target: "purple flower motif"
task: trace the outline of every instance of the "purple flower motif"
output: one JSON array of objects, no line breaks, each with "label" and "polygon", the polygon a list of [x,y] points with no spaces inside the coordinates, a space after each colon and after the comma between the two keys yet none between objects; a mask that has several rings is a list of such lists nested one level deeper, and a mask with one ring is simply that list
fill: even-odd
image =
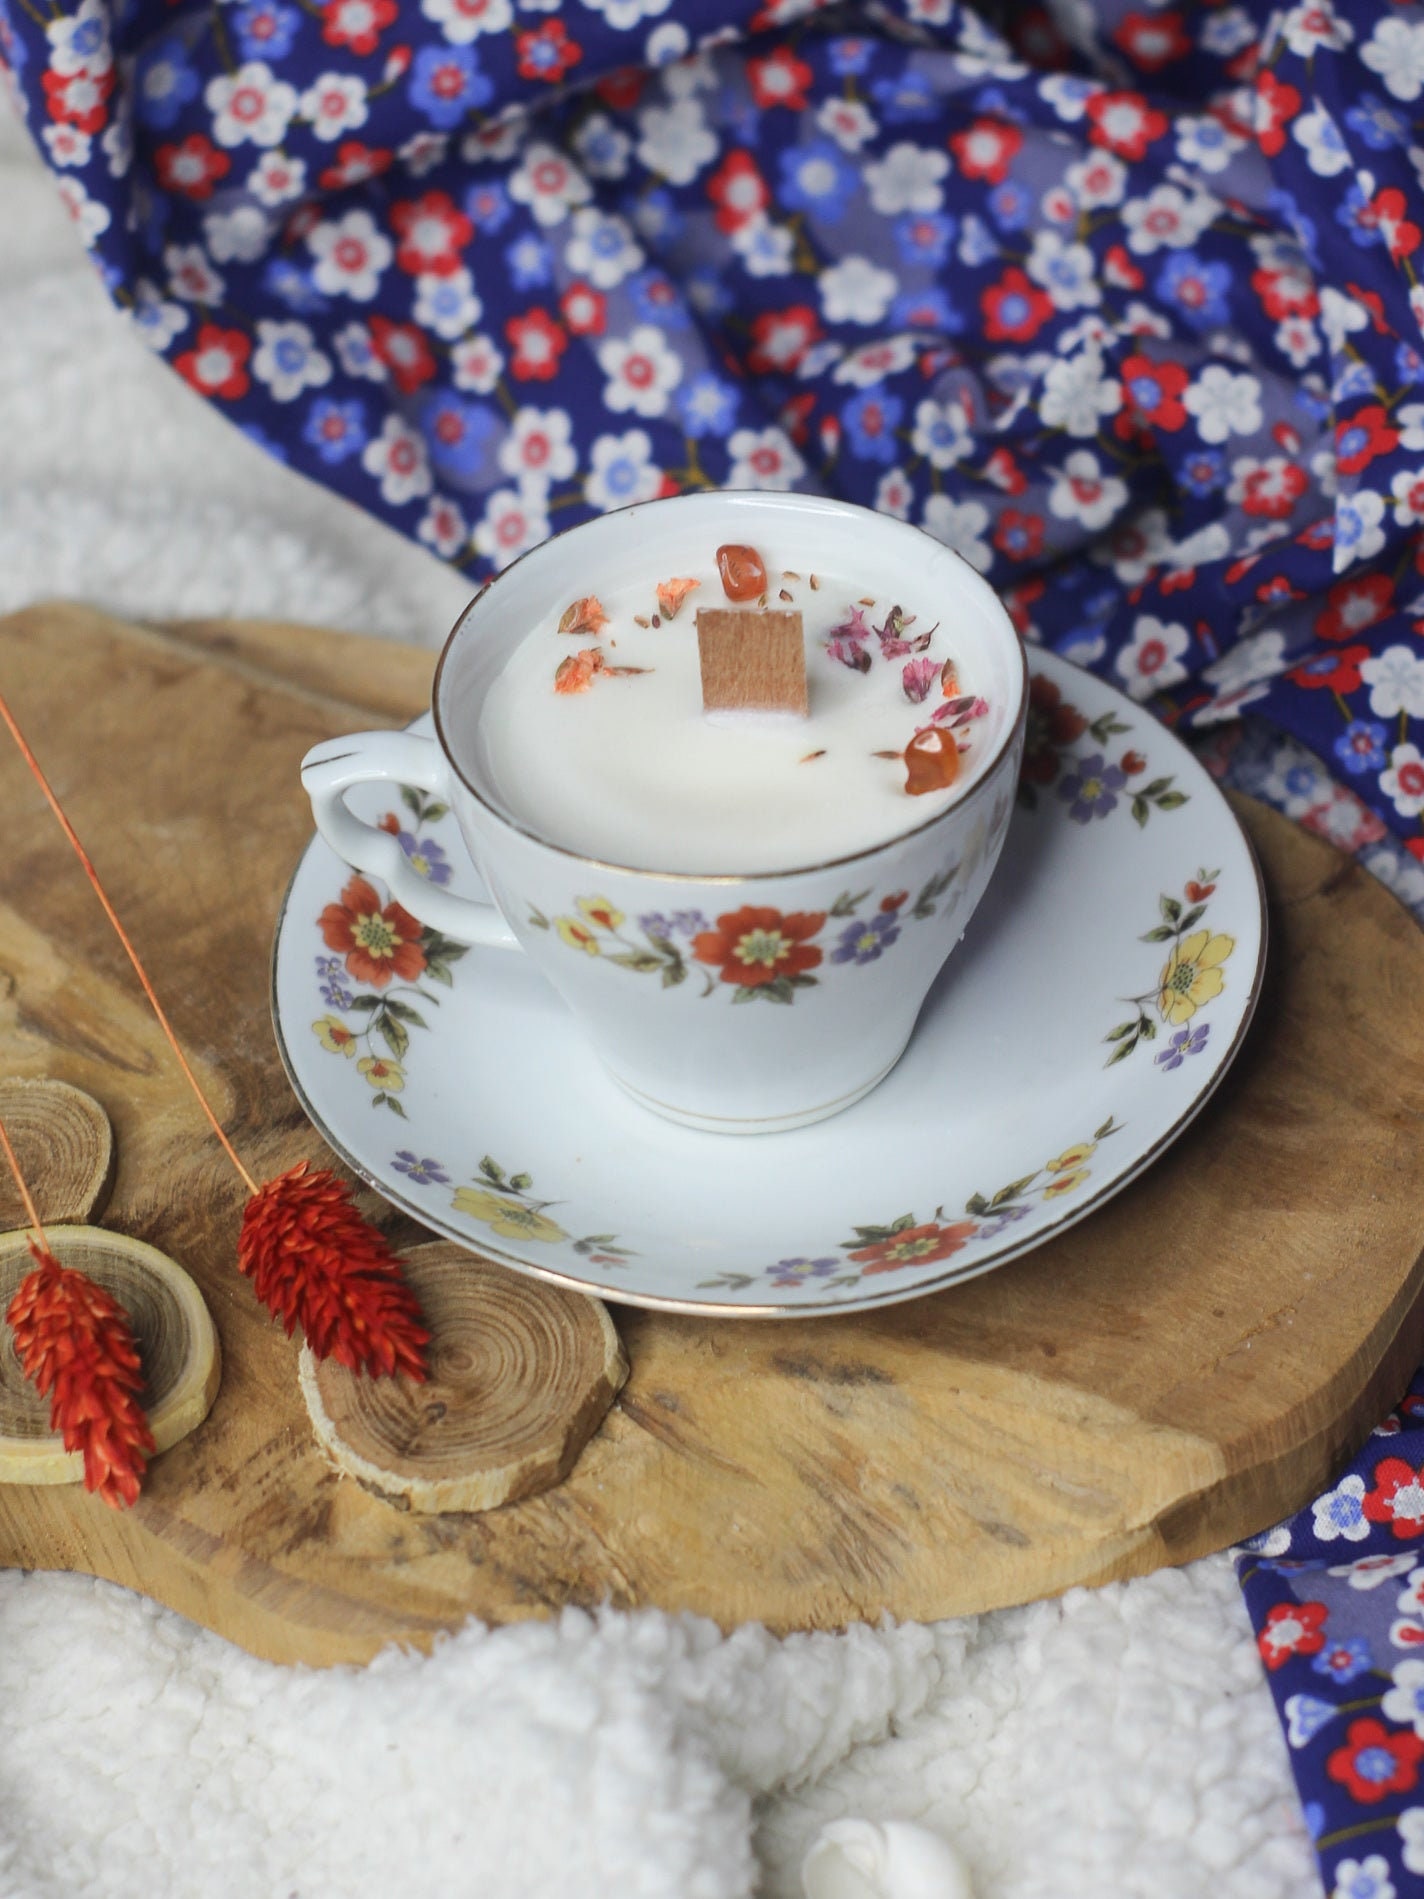
[{"label": "purple flower motif", "polygon": [[449,1177],[438,1161],[428,1158],[418,1158],[411,1150],[398,1150],[391,1164],[394,1170],[406,1175],[415,1182],[422,1185],[430,1184],[449,1185]]},{"label": "purple flower motif", "polygon": [[708,918],[699,910],[685,910],[673,913],[671,920],[674,932],[691,938],[698,934],[710,931],[712,926]]},{"label": "purple flower motif", "polygon": [[908,660],[902,671],[902,684],[906,697],[913,703],[921,703],[927,696],[940,670],[936,661],[926,658]]},{"label": "purple flower motif", "polygon": [[796,1257],[778,1261],[775,1266],[766,1269],[773,1285],[786,1288],[795,1288],[811,1279],[827,1277],[844,1263],[834,1256],[815,1259]]},{"label": "purple flower motif", "polygon": [[1117,807],[1116,793],[1126,784],[1126,775],[1120,767],[1106,765],[1103,755],[1098,753],[1073,762],[1076,767],[1061,779],[1057,788],[1058,796],[1070,805],[1069,817],[1085,825],[1095,817],[1104,817]]},{"label": "purple flower motif", "polygon": [[994,1239],[1009,1226],[1028,1216],[1032,1209],[1026,1205],[1009,1205],[1000,1209],[981,1223],[975,1236],[976,1240]]},{"label": "purple flower motif", "polygon": [[867,920],[855,920],[847,926],[831,956],[832,963],[854,962],[861,965],[874,961],[899,938],[900,933],[898,912],[881,912]]},{"label": "purple flower motif", "polygon": [[1158,1053],[1154,1060],[1166,1070],[1178,1069],[1186,1057],[1202,1052],[1206,1045],[1210,1031],[1210,1023],[1205,1023],[1189,1029],[1180,1029],[1172,1036],[1167,1047]]},{"label": "purple flower motif", "polygon": [[403,830],[397,834],[397,840],[415,872],[438,886],[449,882],[452,868],[447,861],[443,848],[432,840],[419,838]]},{"label": "purple flower motif", "polygon": [[649,938],[669,940],[678,935],[690,938],[711,928],[709,921],[701,911],[689,910],[670,913],[646,913],[637,918],[638,928]]}]

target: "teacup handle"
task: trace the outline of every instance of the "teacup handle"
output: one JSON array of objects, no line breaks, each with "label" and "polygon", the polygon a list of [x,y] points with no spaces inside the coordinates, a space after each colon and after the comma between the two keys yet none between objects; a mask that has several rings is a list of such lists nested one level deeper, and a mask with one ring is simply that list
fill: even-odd
[{"label": "teacup handle", "polygon": [[518,949],[517,939],[494,904],[456,897],[413,871],[396,837],[355,816],[345,802],[345,792],[359,784],[382,781],[413,786],[448,798],[448,770],[434,739],[409,732],[379,731],[351,735],[315,746],[302,761],[301,779],[311,801],[316,828],[326,843],[346,862],[383,880],[397,901],[424,924],[463,944]]}]

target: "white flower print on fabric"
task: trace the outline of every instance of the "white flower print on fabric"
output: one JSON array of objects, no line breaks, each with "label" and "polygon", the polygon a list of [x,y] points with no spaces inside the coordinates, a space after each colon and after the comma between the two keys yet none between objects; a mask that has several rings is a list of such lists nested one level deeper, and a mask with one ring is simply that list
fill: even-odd
[{"label": "white flower print on fabric", "polygon": [[362,467],[379,481],[383,499],[398,505],[430,493],[432,482],[425,445],[421,436],[399,417],[392,415],[386,419],[379,436],[368,442],[361,455]]},{"label": "white flower print on fabric", "polygon": [[565,247],[565,261],[569,269],[602,290],[612,289],[645,262],[645,253],[622,218],[586,207],[573,213],[572,234]]},{"label": "white flower print on fabric", "polygon": [[848,256],[833,267],[821,271],[818,282],[824,315],[828,322],[846,322],[864,325],[877,323],[883,318],[898,287],[895,276],[862,256]]},{"label": "white flower print on fabric", "polygon": [[572,419],[565,409],[542,410],[530,407],[518,410],[511,422],[510,433],[501,445],[498,458],[501,470],[512,477],[548,483],[572,477],[577,467],[577,452],[572,442]]},{"label": "white flower print on fabric", "polygon": [[576,166],[554,146],[534,140],[528,147],[522,161],[509,177],[508,190],[511,198],[528,206],[538,223],[547,227],[565,222],[574,206],[586,203],[592,197],[592,187]]},{"label": "white flower print on fabric", "polygon": [[1065,430],[1070,435],[1083,437],[1094,436],[1103,418],[1116,413],[1121,405],[1121,386],[1117,379],[1104,374],[1102,351],[1089,348],[1066,360],[1053,362],[1045,376],[1039,407],[1040,416],[1045,424]]},{"label": "white flower print on fabric", "polygon": [[1363,64],[1379,75],[1389,93],[1402,102],[1414,102],[1424,88],[1424,22],[1411,21],[1388,15],[1377,23],[1369,40],[1360,53]]},{"label": "white flower print on fabric", "polygon": [[985,572],[992,563],[992,550],[985,535],[990,523],[989,512],[981,503],[971,500],[956,504],[943,494],[935,493],[926,499],[922,524],[926,531],[955,550],[979,572]]},{"label": "white flower print on fabric", "polygon": [[1142,700],[1186,677],[1186,668],[1180,663],[1190,644],[1190,635],[1186,627],[1174,622],[1165,622],[1152,615],[1141,615],[1135,622],[1131,640],[1115,658],[1114,668],[1132,699]]},{"label": "white flower print on fabric", "polygon": [[1221,364],[1209,364],[1183,397],[1183,405],[1194,418],[1198,435],[1209,444],[1223,444],[1231,434],[1250,435],[1261,429],[1263,418],[1260,399],[1261,389],[1259,379],[1248,373],[1234,373]]},{"label": "white flower print on fabric", "polygon": [[925,148],[906,141],[899,141],[878,160],[867,165],[863,175],[872,206],[882,216],[896,216],[909,212],[930,213],[940,210],[944,196],[942,181],[950,170],[949,157],[943,152]]},{"label": "white flower print on fabric", "polygon": [[727,484],[733,488],[745,487],[773,491],[789,490],[805,472],[805,464],[783,429],[772,427],[760,430],[746,429],[734,431],[728,445],[733,461]]},{"label": "white flower print on fabric", "polygon": [[684,100],[668,107],[648,107],[639,114],[640,135],[636,153],[643,164],[676,185],[688,185],[717,155],[720,143],[709,128],[701,105],[692,100]]},{"label": "white flower print on fabric", "polygon": [[332,367],[329,358],[317,347],[311,330],[300,321],[276,322],[261,318],[257,325],[259,346],[252,359],[252,373],[269,388],[275,401],[291,402],[308,389],[323,386],[331,379]]},{"label": "white flower print on fabric", "polygon": [[488,496],[484,515],[473,533],[475,546],[501,569],[549,537],[549,522],[546,510],[546,491],[542,484],[524,481],[515,489],[498,489]]},{"label": "white flower print on fabric", "polygon": [[915,452],[926,457],[932,466],[942,470],[951,468],[971,453],[974,443],[967,414],[962,404],[956,400],[943,403],[928,398],[918,404],[915,411],[911,445]]},{"label": "white flower print on fabric", "polygon": [[278,79],[266,62],[246,62],[234,74],[210,79],[204,93],[204,103],[214,115],[212,136],[219,145],[232,149],[246,143],[271,148],[281,143],[297,110],[298,95],[292,86]]},{"label": "white flower print on fabric", "polygon": [[306,243],[315,261],[312,276],[316,288],[330,296],[343,296],[357,302],[369,302],[376,297],[382,275],[395,255],[391,242],[378,229],[369,211],[352,209],[339,219],[320,222],[308,233]]},{"label": "white flower print on fabric", "polygon": [[469,537],[468,525],[458,506],[447,498],[436,496],[431,499],[416,531],[417,538],[443,559],[452,559],[462,551]]},{"label": "white flower print on fabric", "polygon": [[668,347],[660,331],[651,325],[639,325],[627,339],[612,338],[597,347],[597,361],[606,378],[603,393],[604,406],[616,413],[631,413],[648,418],[662,415],[668,407],[670,393],[682,378],[682,359]]},{"label": "white flower print on fabric", "polygon": [[446,40],[453,44],[467,45],[483,34],[501,34],[509,29],[514,18],[510,0],[421,0],[421,13],[440,26]]},{"label": "white flower print on fabric", "polygon": [[585,482],[585,493],[590,505],[605,511],[652,499],[661,487],[662,472],[652,459],[652,442],[644,430],[634,429],[620,436],[603,435],[597,438],[592,446],[589,473]]},{"label": "white flower print on fabric", "polygon": [[1048,497],[1049,511],[1060,518],[1074,521],[1091,530],[1103,529],[1127,504],[1130,493],[1122,480],[1104,471],[1097,455],[1089,449],[1080,449],[1071,453],[1055,473]]},{"label": "white flower print on fabric", "polygon": [[367,89],[363,80],[355,75],[322,74],[300,98],[300,111],[311,123],[317,139],[330,142],[364,124],[368,116]]},{"label": "white flower print on fabric", "polygon": [[1341,1539],[1352,1542],[1363,1541],[1369,1534],[1369,1521],[1364,1517],[1362,1503],[1366,1488],[1363,1478],[1355,1473],[1345,1477],[1337,1487],[1316,1500],[1313,1506],[1312,1528],[1315,1535],[1322,1543]]}]

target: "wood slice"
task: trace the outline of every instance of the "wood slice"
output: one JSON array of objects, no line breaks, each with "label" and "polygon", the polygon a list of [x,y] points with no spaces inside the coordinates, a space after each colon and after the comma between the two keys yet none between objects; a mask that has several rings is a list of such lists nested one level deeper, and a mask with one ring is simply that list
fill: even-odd
[{"label": "wood slice", "polygon": [[520,1275],[445,1241],[412,1248],[401,1261],[431,1331],[430,1379],[422,1386],[400,1378],[371,1379],[302,1350],[299,1378],[317,1437],[338,1468],[384,1499],[421,1514],[478,1512],[539,1493],[563,1482],[627,1378],[628,1367],[616,1329],[602,1303]]},{"label": "wood slice", "polygon": [[[0,1117],[9,1135],[41,1220],[48,1225],[81,1225],[101,1218],[112,1188],[115,1168],[115,1148],[108,1116],[98,1101],[79,1089],[58,1081],[9,1078],[0,1081]],[[22,1226],[27,1216],[9,1169],[0,1166],[0,1232]]]},{"label": "wood slice", "polygon": [[[208,1414],[220,1384],[221,1364],[216,1334],[206,1306],[193,1280],[173,1260],[142,1242],[91,1226],[47,1227],[51,1250],[62,1265],[80,1270],[115,1297],[128,1314],[145,1375],[144,1402],[158,1455],[186,1437]],[[83,1481],[83,1455],[64,1451],[60,1435],[49,1428],[50,1403],[23,1374],[10,1329],[0,1323],[0,1482],[40,1485],[70,1484]],[[0,1314],[33,1266],[25,1231],[0,1234]]]}]

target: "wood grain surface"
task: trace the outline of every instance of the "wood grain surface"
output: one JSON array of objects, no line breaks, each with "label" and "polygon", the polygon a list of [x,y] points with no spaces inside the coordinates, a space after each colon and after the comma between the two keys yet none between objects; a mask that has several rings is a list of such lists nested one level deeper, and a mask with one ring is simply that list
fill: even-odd
[{"label": "wood grain surface", "polygon": [[[151,1245],[92,1226],[48,1226],[50,1250],[61,1266],[81,1271],[115,1298],[125,1311],[144,1374],[142,1401],[158,1455],[166,1451],[204,1422],[220,1384],[221,1362],[215,1329],[197,1286],[181,1267]],[[50,1403],[25,1376],[10,1332],[0,1329],[0,1485],[75,1484],[83,1480],[83,1453],[65,1451],[61,1434],[50,1429]],[[0,1234],[0,1313],[34,1265],[25,1231]]]},{"label": "wood grain surface", "polygon": [[403,1256],[406,1276],[431,1335],[428,1380],[420,1385],[403,1378],[372,1379],[304,1349],[300,1364],[301,1387],[316,1435],[336,1467],[388,1501],[424,1514],[480,1512],[532,1496],[564,1480],[626,1379],[628,1367],[616,1329],[603,1302],[542,1282],[482,1258],[475,1272],[471,1253],[445,1240],[409,1249]]},{"label": "wood grain surface", "polygon": [[[1230,1078],[1193,1127],[1143,1179],[1082,1225],[1021,1261],[939,1296],[869,1314],[771,1324],[616,1313],[632,1372],[625,1389],[562,1486],[480,1517],[400,1513],[333,1471],[315,1443],[297,1382],[298,1347],[268,1322],[232,1265],[242,1191],[184,1091],[92,896],[54,837],[18,757],[0,754],[11,845],[0,869],[0,1073],[59,1077],[93,1092],[114,1121],[120,1160],[107,1223],[169,1251],[199,1280],[223,1340],[224,1383],[206,1424],[154,1463],[138,1506],[119,1516],[74,1489],[0,1488],[0,1563],[90,1571],[134,1586],[265,1655],[321,1663],[365,1658],[393,1638],[422,1644],[471,1615],[499,1621],[607,1599],[795,1629],[968,1612],[1184,1560],[1246,1535],[1304,1502],[1396,1399],[1420,1357],[1424,1227],[1424,934],[1366,873],[1277,817],[1243,804],[1271,892],[1273,948],[1262,1010]],[[258,1176],[327,1152],[289,1094],[276,1059],[266,1001],[271,931],[288,876],[311,831],[296,766],[317,739],[411,715],[424,706],[432,656],[274,626],[131,627],[67,605],[0,620],[0,684],[54,778],[247,1164]],[[387,1210],[382,1219],[400,1244],[424,1236]]]},{"label": "wood grain surface", "polygon": [[[115,1163],[112,1129],[103,1108],[91,1095],[61,1082],[49,1080],[0,1079],[0,1115],[39,1219],[46,1224],[83,1225],[101,1216],[112,1188]],[[0,1167],[0,1232],[24,1226],[27,1212],[9,1166]]]}]

